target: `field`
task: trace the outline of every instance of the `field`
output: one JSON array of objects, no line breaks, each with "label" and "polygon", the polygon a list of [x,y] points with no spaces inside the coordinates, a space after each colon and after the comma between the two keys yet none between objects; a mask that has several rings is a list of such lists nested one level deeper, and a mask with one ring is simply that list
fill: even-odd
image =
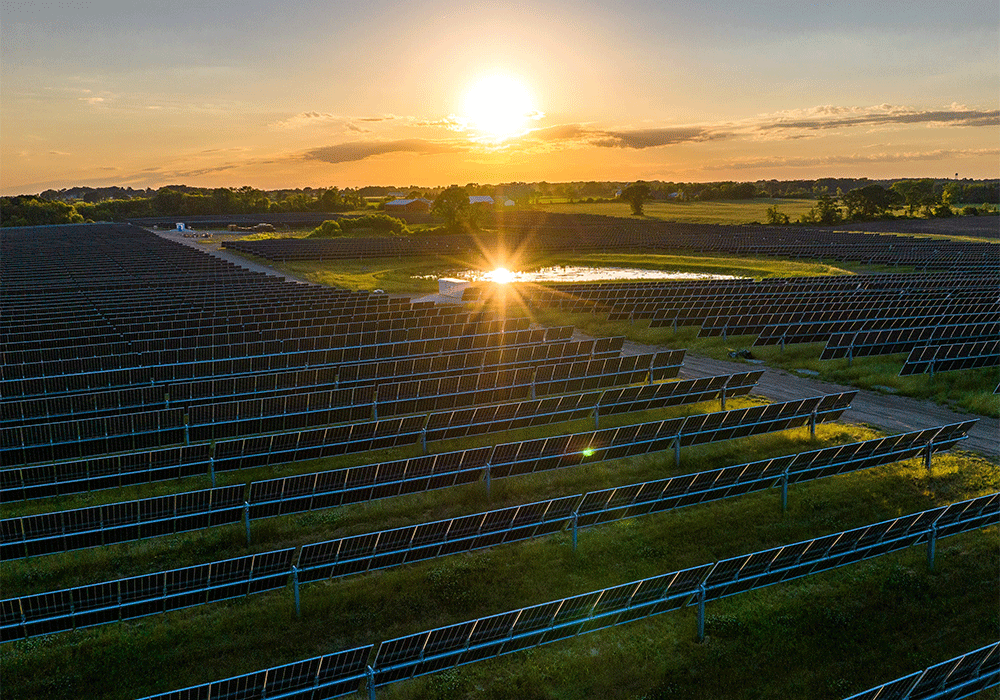
[{"label": "field", "polygon": [[[816,205],[815,199],[781,199],[759,198],[750,200],[699,202],[682,202],[650,201],[644,205],[644,217],[650,220],[693,223],[731,225],[753,223],[765,223],[767,219],[766,211],[774,205],[794,222]],[[548,212],[570,214],[586,214],[619,217],[631,217],[629,205],[624,202],[610,202],[594,203],[561,201],[557,200],[547,201],[543,199],[538,205],[538,209]]]}]

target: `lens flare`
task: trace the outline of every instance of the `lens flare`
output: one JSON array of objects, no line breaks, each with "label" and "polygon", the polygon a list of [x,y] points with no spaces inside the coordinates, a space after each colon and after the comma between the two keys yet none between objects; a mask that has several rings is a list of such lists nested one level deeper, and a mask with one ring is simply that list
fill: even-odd
[{"label": "lens flare", "polygon": [[498,267],[484,275],[484,279],[499,284],[506,284],[514,281],[516,277],[515,273],[503,267]]}]

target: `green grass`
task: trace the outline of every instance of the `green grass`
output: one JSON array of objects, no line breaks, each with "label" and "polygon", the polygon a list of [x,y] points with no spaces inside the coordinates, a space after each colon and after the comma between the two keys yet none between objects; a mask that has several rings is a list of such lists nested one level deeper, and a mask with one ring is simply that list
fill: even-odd
[{"label": "green grass", "polygon": [[[794,222],[817,204],[814,199],[781,199],[761,198],[752,200],[695,202],[652,201],[645,204],[642,219],[673,222],[733,225],[751,223],[763,223],[767,221],[766,210],[774,205]],[[557,202],[549,203],[541,202],[537,208],[543,211],[566,214],[587,214],[635,219],[641,219],[631,215],[630,206],[624,202],[589,203],[581,202]]]},{"label": "green grass", "polygon": [[387,258],[357,260],[276,262],[241,253],[249,260],[270,266],[294,276],[321,284],[355,290],[382,289],[389,293],[406,294],[425,294],[437,292],[437,277],[456,277],[468,270],[490,270],[503,262],[511,270],[534,270],[557,265],[574,265],[594,267],[618,267],[727,275],[756,278],[850,274],[855,271],[851,266],[826,262],[785,261],[772,258],[729,258],[704,255],[606,254],[584,254],[567,256],[535,255],[529,259],[494,261],[475,253],[450,259],[429,256],[397,259]]},{"label": "green grass", "polygon": [[[289,590],[5,645],[2,663],[5,698],[133,697],[173,689],[558,598],[853,527],[995,491],[1000,485],[996,464],[961,453],[936,456],[930,476],[917,460],[791,487],[789,512],[782,516],[776,490],[584,530],[576,554],[565,534],[302,587],[303,619],[295,619]],[[680,611],[380,690],[379,698],[489,697],[608,698],[667,697],[840,697],[966,651],[997,638],[998,542],[996,527],[939,542],[937,573],[926,572],[923,547],[708,605],[708,642],[695,644],[692,611]],[[494,482],[491,502],[478,485],[255,523],[253,551],[432,519],[676,473],[668,453]],[[5,595],[52,588],[53,583],[78,576],[90,580],[217,559],[246,552],[239,527],[8,564],[4,584]],[[686,472],[872,436],[858,426],[820,425],[816,442],[803,429],[684,451],[681,466]]]}]

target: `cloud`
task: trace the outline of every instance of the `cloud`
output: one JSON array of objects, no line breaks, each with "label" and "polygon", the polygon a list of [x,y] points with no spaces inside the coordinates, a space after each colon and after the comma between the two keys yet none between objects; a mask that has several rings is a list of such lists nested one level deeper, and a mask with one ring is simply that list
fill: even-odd
[{"label": "cloud", "polygon": [[368,131],[354,126],[353,122],[367,122],[371,123],[396,120],[400,118],[393,115],[354,117],[334,114],[326,112],[312,111],[305,111],[283,120],[272,123],[271,127],[286,129],[294,129],[315,126],[334,124],[343,124],[346,128],[356,131]]},{"label": "cloud", "polygon": [[661,128],[621,131],[607,131],[603,137],[592,142],[597,146],[642,149],[676,144],[680,143],[705,141],[725,137],[722,133],[714,133],[703,127],[678,127],[674,128]]},{"label": "cloud", "polygon": [[308,160],[316,160],[328,163],[340,163],[358,161],[375,156],[399,152],[417,153],[423,155],[458,152],[468,149],[454,143],[434,141],[422,139],[406,139],[391,141],[361,141],[340,144],[313,149],[304,153],[302,157]]},{"label": "cloud", "polygon": [[101,97],[94,96],[90,97],[81,97],[77,99],[91,105],[98,105],[105,102],[105,98]]},{"label": "cloud", "polygon": [[930,151],[892,153],[884,152],[865,154],[849,154],[809,157],[786,157],[760,158],[705,165],[704,170],[758,169],[778,167],[783,168],[814,167],[820,166],[896,162],[933,161],[956,158],[992,156],[1000,156],[1000,149],[938,149]]},{"label": "cloud", "polygon": [[806,110],[779,113],[763,117],[754,129],[762,132],[792,130],[821,130],[865,126],[906,125],[923,123],[967,127],[1000,126],[1000,110],[974,110],[955,104],[944,110],[921,110],[884,104],[870,107],[836,107],[831,105],[816,107]]},{"label": "cloud", "polygon": [[51,155],[62,156],[68,156],[73,155],[70,153],[57,150],[51,150],[47,153]]},{"label": "cloud", "polygon": [[607,148],[645,149],[691,142],[697,142],[728,137],[726,132],[713,132],[710,128],[698,126],[608,130],[590,127],[586,125],[569,123],[531,130],[522,140],[528,142],[535,141],[549,143],[567,142],[583,146],[593,146]]},{"label": "cloud", "polygon": [[298,128],[344,121],[344,118],[333,114],[314,111],[309,111],[297,114],[287,119],[276,122],[271,125],[274,127],[288,129]]}]

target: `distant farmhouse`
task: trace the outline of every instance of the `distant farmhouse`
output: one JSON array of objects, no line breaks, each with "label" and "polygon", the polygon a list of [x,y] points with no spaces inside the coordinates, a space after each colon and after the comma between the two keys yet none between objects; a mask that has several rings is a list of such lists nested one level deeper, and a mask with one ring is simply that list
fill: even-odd
[{"label": "distant farmhouse", "polygon": [[386,212],[428,213],[430,210],[431,202],[423,198],[417,198],[415,199],[398,199],[385,203],[384,208]]},{"label": "distant farmhouse", "polygon": [[[492,208],[495,204],[494,198],[490,196],[470,196],[469,199],[470,204]],[[505,207],[510,207],[515,206],[515,202],[509,199],[505,199],[504,204]]]}]

